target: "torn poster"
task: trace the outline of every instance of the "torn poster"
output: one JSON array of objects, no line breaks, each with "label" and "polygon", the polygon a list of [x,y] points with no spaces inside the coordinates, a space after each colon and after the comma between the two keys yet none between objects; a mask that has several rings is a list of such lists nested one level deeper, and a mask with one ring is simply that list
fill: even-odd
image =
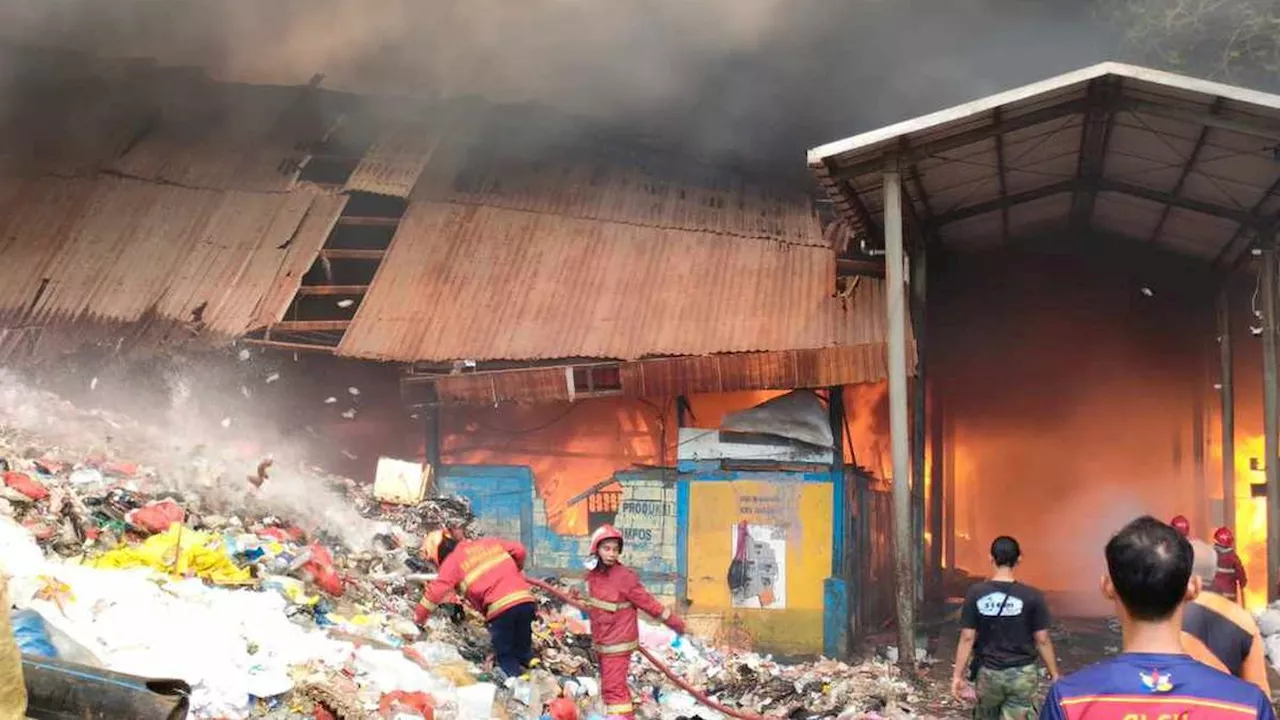
[{"label": "torn poster", "polygon": [[[787,534],[784,528],[772,526],[744,524],[732,526],[731,531],[731,556],[742,565],[741,580],[731,586],[732,606],[738,608],[786,609],[786,558]],[[740,554],[740,545],[745,542],[745,550]]]}]

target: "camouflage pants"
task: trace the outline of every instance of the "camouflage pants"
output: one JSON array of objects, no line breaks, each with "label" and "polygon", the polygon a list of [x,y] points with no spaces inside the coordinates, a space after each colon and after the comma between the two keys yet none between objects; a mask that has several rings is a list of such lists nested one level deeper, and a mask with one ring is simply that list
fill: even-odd
[{"label": "camouflage pants", "polygon": [[975,684],[977,703],[974,712],[975,720],[1034,720],[1037,716],[1037,698],[1039,690],[1039,672],[1036,663],[1025,666],[996,670],[983,667],[979,669]]}]

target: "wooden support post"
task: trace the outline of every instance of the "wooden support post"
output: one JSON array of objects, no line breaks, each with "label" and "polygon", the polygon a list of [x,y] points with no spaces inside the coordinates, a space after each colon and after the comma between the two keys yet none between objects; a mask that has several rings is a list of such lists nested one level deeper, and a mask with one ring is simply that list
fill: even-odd
[{"label": "wooden support post", "polygon": [[1277,568],[1280,563],[1280,434],[1280,418],[1277,393],[1277,262],[1275,238],[1273,234],[1264,239],[1262,251],[1261,297],[1263,317],[1263,354],[1265,475],[1266,479],[1268,601],[1276,601]]},{"label": "wooden support post", "polygon": [[439,405],[431,405],[423,409],[425,441],[425,460],[434,470],[437,476],[440,470],[441,451],[440,424],[441,411]]},{"label": "wooden support post", "polygon": [[1219,349],[1219,386],[1221,419],[1222,477],[1223,506],[1222,515],[1223,526],[1235,529],[1235,478],[1233,360],[1230,321],[1229,285],[1225,280],[1217,298],[1217,325]]},{"label": "wooden support post", "polygon": [[1191,448],[1194,496],[1196,498],[1194,519],[1198,537],[1211,537],[1212,533],[1209,497],[1206,479],[1205,439],[1206,433],[1206,407],[1204,393],[1203,372],[1197,372],[1195,377],[1197,381],[1194,386]]},{"label": "wooden support post", "polygon": [[899,657],[902,667],[915,671],[914,588],[911,535],[912,522],[908,411],[905,262],[901,174],[896,156],[888,159],[883,175],[884,209],[884,230],[886,254],[886,285],[889,406],[893,477],[893,519],[896,607]]}]

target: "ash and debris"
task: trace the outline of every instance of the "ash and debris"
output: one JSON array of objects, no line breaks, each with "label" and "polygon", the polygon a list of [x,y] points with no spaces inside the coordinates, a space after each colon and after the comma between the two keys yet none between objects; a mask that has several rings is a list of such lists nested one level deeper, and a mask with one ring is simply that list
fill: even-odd
[{"label": "ash and debris", "polygon": [[[460,623],[438,615],[420,629],[410,619],[428,570],[415,553],[423,533],[443,526],[480,534],[466,500],[436,497],[408,507],[379,502],[368,485],[253,448],[178,442],[170,426],[149,425],[118,413],[84,409],[0,373],[0,568],[9,575],[14,606],[38,612],[54,636],[60,657],[137,675],[177,677],[191,684],[192,718],[537,718],[556,696],[572,697],[582,718],[603,718],[588,624],[580,612],[543,598],[534,630],[540,664],[528,677],[492,684],[489,636],[479,616],[469,612]],[[644,624],[641,641],[680,674],[727,706],[778,718],[889,718],[921,716],[925,701],[917,682],[883,659],[852,666],[831,660],[789,665],[755,653],[721,651]],[[641,718],[718,718],[637,657],[632,676]]]}]

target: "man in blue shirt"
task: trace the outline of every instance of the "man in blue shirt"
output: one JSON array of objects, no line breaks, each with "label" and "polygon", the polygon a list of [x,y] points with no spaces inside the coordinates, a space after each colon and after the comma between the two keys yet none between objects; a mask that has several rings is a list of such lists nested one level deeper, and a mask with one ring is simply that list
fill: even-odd
[{"label": "man in blue shirt", "polygon": [[1123,653],[1062,679],[1052,687],[1040,713],[1041,720],[1238,720],[1245,718],[1276,719],[1268,698],[1255,686],[1197,662],[1183,652],[1181,636],[1183,605],[1197,596],[1201,581],[1192,576],[1193,556],[1191,544],[1172,527],[1146,515],[1131,522],[1110,539],[1105,550],[1108,573],[1102,580],[1102,592],[1114,603],[1123,633]]}]

